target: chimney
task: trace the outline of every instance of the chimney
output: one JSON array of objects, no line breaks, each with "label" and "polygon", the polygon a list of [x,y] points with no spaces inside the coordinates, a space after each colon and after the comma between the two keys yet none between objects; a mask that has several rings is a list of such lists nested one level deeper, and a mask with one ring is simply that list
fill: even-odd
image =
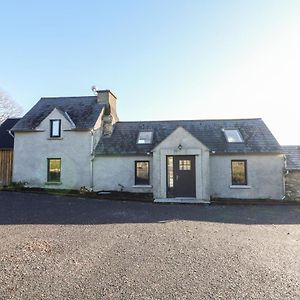
[{"label": "chimney", "polygon": [[112,133],[113,129],[113,125],[112,121],[113,119],[111,115],[104,115],[103,118],[102,123],[103,121],[103,135],[106,136],[110,136]]},{"label": "chimney", "polygon": [[96,90],[97,96],[97,102],[102,104],[106,104],[106,105],[110,104],[110,100],[112,97],[115,101],[117,99],[111,92],[110,90]]},{"label": "chimney", "polygon": [[105,113],[106,115],[110,115],[112,118],[112,124],[113,124],[120,120],[119,119],[117,115],[116,108],[116,103],[117,97],[109,90],[98,90],[96,86],[92,86],[92,90],[97,96],[97,102],[101,104],[105,104],[106,108],[106,112]]}]

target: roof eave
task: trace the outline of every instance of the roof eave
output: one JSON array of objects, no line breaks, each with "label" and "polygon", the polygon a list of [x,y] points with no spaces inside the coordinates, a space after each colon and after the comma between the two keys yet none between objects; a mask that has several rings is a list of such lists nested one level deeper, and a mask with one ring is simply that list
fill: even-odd
[{"label": "roof eave", "polygon": [[231,151],[230,152],[222,151],[216,151],[212,150],[211,149],[210,154],[217,155],[237,155],[254,154],[270,154],[275,155],[282,154],[282,155],[285,154],[279,151],[239,151],[235,152]]}]

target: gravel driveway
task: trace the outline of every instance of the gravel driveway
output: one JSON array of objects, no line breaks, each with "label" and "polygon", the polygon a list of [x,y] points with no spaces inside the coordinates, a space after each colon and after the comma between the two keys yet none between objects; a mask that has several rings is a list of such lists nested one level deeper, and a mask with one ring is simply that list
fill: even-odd
[{"label": "gravel driveway", "polygon": [[148,203],[122,202],[74,198],[37,194],[0,192],[0,299],[81,299],[280,299],[300,299],[300,206],[211,206],[189,205],[163,205]]}]

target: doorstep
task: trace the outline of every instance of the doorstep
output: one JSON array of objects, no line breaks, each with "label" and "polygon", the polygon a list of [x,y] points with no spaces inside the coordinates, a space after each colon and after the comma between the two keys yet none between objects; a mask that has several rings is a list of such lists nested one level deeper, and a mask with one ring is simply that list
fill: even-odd
[{"label": "doorstep", "polygon": [[174,198],[158,198],[154,200],[154,203],[178,203],[195,204],[210,204],[210,202],[209,200],[201,199],[191,198],[181,197],[178,197]]}]

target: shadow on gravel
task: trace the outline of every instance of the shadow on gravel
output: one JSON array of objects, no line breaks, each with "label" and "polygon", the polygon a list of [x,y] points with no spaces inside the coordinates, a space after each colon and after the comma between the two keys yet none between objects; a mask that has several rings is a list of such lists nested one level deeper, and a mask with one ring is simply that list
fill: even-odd
[{"label": "shadow on gravel", "polygon": [[17,224],[103,224],[138,223],[155,223],[182,220],[242,224],[300,224],[300,206],[294,205],[244,205],[214,206],[166,204],[165,205],[159,204],[124,201],[113,201],[66,197],[41,194],[18,193],[12,192],[0,192],[0,225]]}]

